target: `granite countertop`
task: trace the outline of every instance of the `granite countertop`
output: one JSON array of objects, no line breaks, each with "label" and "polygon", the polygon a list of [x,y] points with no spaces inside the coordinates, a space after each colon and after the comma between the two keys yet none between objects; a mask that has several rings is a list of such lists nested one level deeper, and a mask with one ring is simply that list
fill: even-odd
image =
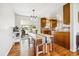
[{"label": "granite countertop", "polygon": [[40,33],[41,34],[29,33],[27,34],[31,36],[34,38],[41,38],[47,36],[47,37],[51,37],[51,35]]},{"label": "granite countertop", "polygon": [[56,32],[62,32],[60,31],[65,32],[70,32],[70,28],[60,28],[62,29],[57,29]]}]

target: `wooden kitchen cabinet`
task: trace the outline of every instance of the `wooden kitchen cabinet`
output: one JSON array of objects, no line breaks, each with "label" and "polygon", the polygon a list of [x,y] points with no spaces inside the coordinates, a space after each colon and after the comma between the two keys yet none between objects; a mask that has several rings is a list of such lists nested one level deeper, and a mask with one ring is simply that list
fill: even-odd
[{"label": "wooden kitchen cabinet", "polygon": [[41,23],[40,21],[41,25],[41,28],[44,28],[46,25],[46,18],[41,18]]},{"label": "wooden kitchen cabinet", "polygon": [[70,49],[70,32],[65,32],[64,36],[65,38],[65,47],[68,49]]},{"label": "wooden kitchen cabinet", "polygon": [[70,3],[68,3],[64,5],[63,8],[63,23],[69,25],[70,23]]},{"label": "wooden kitchen cabinet", "polygon": [[57,27],[57,20],[55,19],[51,19],[50,22],[50,28],[54,28]]},{"label": "wooden kitchen cabinet", "polygon": [[55,35],[55,43],[60,45],[61,46],[62,46],[67,49],[70,49],[70,33],[68,32],[56,32]]}]

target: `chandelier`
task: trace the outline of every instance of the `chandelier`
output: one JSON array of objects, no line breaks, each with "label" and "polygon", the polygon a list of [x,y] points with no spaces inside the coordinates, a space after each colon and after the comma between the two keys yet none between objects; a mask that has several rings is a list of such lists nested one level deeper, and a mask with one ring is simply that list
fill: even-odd
[{"label": "chandelier", "polygon": [[33,13],[31,17],[31,18],[35,18],[36,20],[37,16],[35,16],[35,9],[32,10]]}]

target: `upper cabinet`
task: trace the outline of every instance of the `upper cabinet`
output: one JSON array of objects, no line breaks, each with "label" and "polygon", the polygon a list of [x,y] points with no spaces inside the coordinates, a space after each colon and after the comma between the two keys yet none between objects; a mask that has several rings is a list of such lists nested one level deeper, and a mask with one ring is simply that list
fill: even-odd
[{"label": "upper cabinet", "polygon": [[70,23],[70,3],[68,3],[64,5],[63,8],[63,23],[69,25]]},{"label": "upper cabinet", "polygon": [[57,25],[57,20],[55,19],[51,19],[49,20],[45,18],[41,18],[41,28],[46,28],[44,27],[49,26],[49,28],[55,28]]},{"label": "upper cabinet", "polygon": [[51,19],[50,22],[50,28],[54,28],[57,27],[57,20],[55,19]]},{"label": "upper cabinet", "polygon": [[46,18],[41,18],[41,26],[43,29],[46,25]]}]

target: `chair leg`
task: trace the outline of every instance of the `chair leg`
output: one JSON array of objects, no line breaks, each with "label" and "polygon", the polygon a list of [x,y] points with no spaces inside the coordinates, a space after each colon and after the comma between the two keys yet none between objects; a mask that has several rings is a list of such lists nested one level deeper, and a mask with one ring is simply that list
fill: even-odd
[{"label": "chair leg", "polygon": [[45,50],[46,54],[48,52],[47,49],[48,51],[47,47],[47,43],[45,44],[46,46],[46,52]]},{"label": "chair leg", "polygon": [[52,51],[52,43],[50,43],[49,47],[50,45],[50,51]]},{"label": "chair leg", "polygon": [[47,53],[45,51],[45,43],[43,46],[43,54]]},{"label": "chair leg", "polygon": [[36,50],[36,56],[38,56],[38,50],[39,50],[37,45]]}]

